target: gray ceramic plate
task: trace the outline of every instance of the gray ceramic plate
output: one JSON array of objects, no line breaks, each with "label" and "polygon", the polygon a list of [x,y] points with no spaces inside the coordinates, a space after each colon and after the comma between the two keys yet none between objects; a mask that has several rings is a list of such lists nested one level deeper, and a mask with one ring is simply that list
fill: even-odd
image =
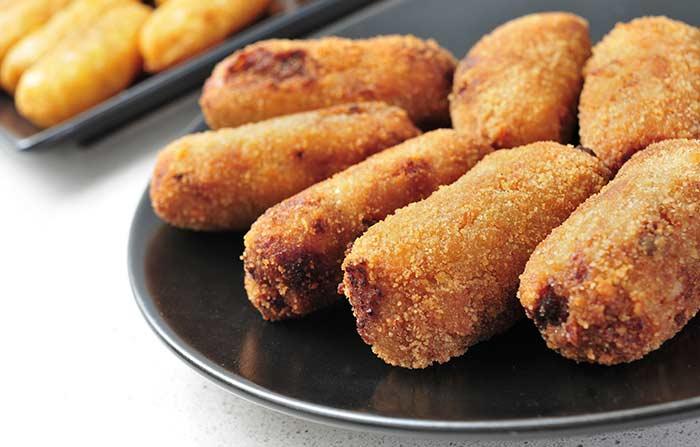
[{"label": "gray ceramic plate", "polygon": [[[263,322],[247,301],[242,280],[242,234],[210,234],[181,231],[165,226],[153,213],[145,194],[134,217],[129,248],[129,269],[136,299],[148,322],[172,350],[202,374],[237,395],[287,413],[332,424],[391,431],[467,437],[539,436],[556,432],[596,432],[602,429],[638,426],[700,414],[700,329],[697,319],[661,349],[635,363],[613,367],[577,365],[548,350],[534,328],[525,320],[505,334],[473,347],[464,357],[417,372],[390,367],[377,359],[357,335],[349,308],[344,302],[302,320],[274,324]],[[325,32],[355,37],[386,33],[410,33],[434,38],[460,56],[483,34],[505,20],[533,11],[563,8],[559,1],[489,1],[442,0],[428,3],[418,0],[386,2]],[[596,40],[617,21],[645,14],[662,13],[696,24],[700,23],[700,2],[595,1],[564,4],[589,19]]]}]

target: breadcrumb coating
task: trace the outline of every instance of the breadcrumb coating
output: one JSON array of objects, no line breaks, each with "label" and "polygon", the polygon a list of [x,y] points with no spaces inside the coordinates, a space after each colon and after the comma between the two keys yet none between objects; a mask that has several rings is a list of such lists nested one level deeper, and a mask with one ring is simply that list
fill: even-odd
[{"label": "breadcrumb coating", "polygon": [[481,39],[457,66],[450,103],[452,121],[455,129],[482,136],[497,148],[508,148],[539,141],[552,140],[568,144],[575,132],[577,102],[582,84],[582,68],[591,51],[587,21],[570,13],[552,12],[528,15],[503,24]]},{"label": "breadcrumb coating", "polygon": [[589,199],[537,247],[521,277],[519,298],[527,313],[539,328],[548,346],[569,359],[608,365],[636,360],[654,350],[681,330],[700,308],[700,148],[700,141],[679,139],[654,144],[633,156],[602,191]]},{"label": "breadcrumb coating", "polygon": [[272,320],[303,316],[340,298],[336,290],[342,279],[341,263],[348,245],[373,224],[381,220],[396,209],[426,197],[440,185],[453,182],[492,150],[490,146],[450,129],[441,129],[423,135],[386,150],[315,185],[271,208],[255,222],[245,237],[245,284],[249,299],[265,319]]},{"label": "breadcrumb coating", "polygon": [[153,209],[160,218],[177,227],[198,230],[244,230],[269,207],[375,153],[420,134],[402,109],[377,102],[344,105],[277,118],[236,128],[205,132],[186,136],[168,145],[158,156],[152,179],[150,192]]},{"label": "breadcrumb coating", "polygon": [[441,188],[428,198],[404,207],[371,228],[356,241],[343,263],[344,276],[343,287],[353,309],[359,334],[378,356],[390,364],[410,368],[424,368],[435,362],[442,363],[465,352],[468,347],[508,328],[522,313],[515,296],[519,276],[533,249],[582,202],[606,183],[610,173],[597,159],[581,150],[551,142],[540,142],[510,150],[500,150],[488,155],[455,183]]},{"label": "breadcrumb coating", "polygon": [[580,101],[579,114],[581,144],[590,148],[615,172],[631,155],[652,143],[673,138],[700,138],[700,30],[684,23],[663,17],[644,17],[625,23],[620,23],[596,45],[584,71],[585,81]]},{"label": "breadcrumb coating", "polygon": [[256,43],[238,51],[217,65],[204,87],[200,103],[207,122],[211,128],[231,127],[272,117],[356,101],[382,101],[405,109],[413,121],[419,124],[443,123],[448,120],[448,97],[456,61],[452,55],[432,40],[422,40],[413,36],[392,35],[359,40],[330,37],[314,40],[269,40]]}]

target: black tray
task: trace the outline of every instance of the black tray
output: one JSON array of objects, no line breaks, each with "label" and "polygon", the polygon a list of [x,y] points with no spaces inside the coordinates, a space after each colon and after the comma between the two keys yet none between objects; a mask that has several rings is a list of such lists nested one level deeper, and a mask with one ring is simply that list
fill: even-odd
[{"label": "black tray", "polygon": [[[243,286],[242,233],[200,233],[177,230],[162,223],[154,214],[147,195],[143,194],[133,219],[129,244],[129,274],[136,299],[149,324],[170,349],[202,375],[238,396],[290,415],[346,427],[435,436],[518,439],[567,433],[597,434],[601,431],[642,426],[700,415],[700,316],[691,321],[680,334],[640,361],[611,367],[573,363],[548,349],[534,326],[526,319],[501,336],[474,346],[463,356],[424,370],[408,370],[392,367],[377,359],[357,334],[348,303],[341,299],[337,304],[301,320],[273,323],[264,322],[248,302]],[[566,9],[589,19],[594,42],[617,22],[646,14],[665,14],[693,24],[700,24],[700,1],[590,0],[583,2],[564,2],[553,0],[436,0],[385,1],[318,33],[357,37],[389,33],[412,33],[424,37],[433,37],[459,57],[483,34],[504,21],[536,10]]]},{"label": "black tray", "polygon": [[373,0],[313,0],[297,9],[272,16],[231,37],[221,44],[201,55],[161,73],[143,78],[124,91],[66,122],[43,130],[35,127],[16,112],[12,98],[0,92],[0,133],[5,137],[19,150],[34,148],[68,138],[88,140],[100,135],[147,111],[152,109],[200,85],[210,74],[215,64],[236,50],[255,41],[272,37],[289,38],[301,36],[373,2]]}]

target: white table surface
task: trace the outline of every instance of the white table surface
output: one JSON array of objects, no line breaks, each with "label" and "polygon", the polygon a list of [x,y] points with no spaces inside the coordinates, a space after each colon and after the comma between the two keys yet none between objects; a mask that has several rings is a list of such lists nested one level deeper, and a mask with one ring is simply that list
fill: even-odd
[{"label": "white table surface", "polygon": [[165,445],[170,446],[421,446],[608,446],[695,446],[700,428],[697,420],[621,433],[602,433],[595,437],[516,442],[435,441],[349,431],[303,421],[264,409],[231,395],[200,377],[165,348],[143,321],[132,297],[126,271],[127,236],[133,212],[146,184],[157,149],[182,133],[198,112],[194,94],[140,120],[89,147],[68,143],[44,150],[18,153],[0,139],[0,272],[0,298],[3,304],[0,319],[0,343],[3,353],[0,387],[0,446],[96,445],[107,446]]}]

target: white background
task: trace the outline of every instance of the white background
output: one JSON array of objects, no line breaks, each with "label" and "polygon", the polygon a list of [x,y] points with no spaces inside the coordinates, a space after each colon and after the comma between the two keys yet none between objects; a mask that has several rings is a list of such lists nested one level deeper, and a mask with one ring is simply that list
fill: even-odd
[{"label": "white background", "polygon": [[334,429],[271,412],[238,399],[201,378],[166,349],[146,325],[132,298],[126,271],[127,237],[132,214],[147,182],[157,148],[181,134],[198,113],[194,95],[169,106],[88,147],[64,144],[38,151],[18,153],[0,139],[0,299],[0,345],[2,352],[0,391],[0,445],[71,445],[130,446],[154,444],[172,446],[382,446],[454,445],[605,446],[697,445],[698,420],[625,433],[601,434],[595,437],[521,442],[456,442],[421,440]]}]

